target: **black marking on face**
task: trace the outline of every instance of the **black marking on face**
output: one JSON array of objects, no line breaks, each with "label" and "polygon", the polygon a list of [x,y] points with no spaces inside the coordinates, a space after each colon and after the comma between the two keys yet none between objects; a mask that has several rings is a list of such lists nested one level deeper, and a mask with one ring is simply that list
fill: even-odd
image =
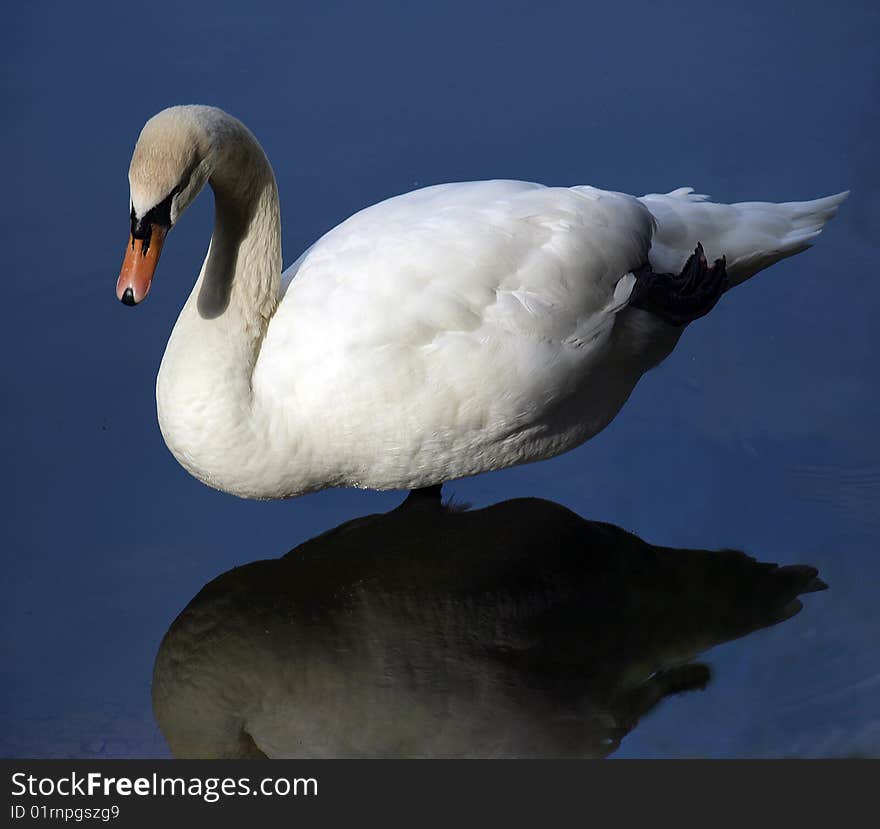
[{"label": "black marking on face", "polygon": [[173,197],[182,190],[188,182],[189,176],[187,176],[185,181],[175,187],[164,200],[149,210],[142,217],[138,217],[133,206],[130,213],[131,225],[132,248],[135,239],[142,240],[142,255],[146,255],[151,240],[152,228],[154,224],[170,229],[172,223],[170,215]]}]

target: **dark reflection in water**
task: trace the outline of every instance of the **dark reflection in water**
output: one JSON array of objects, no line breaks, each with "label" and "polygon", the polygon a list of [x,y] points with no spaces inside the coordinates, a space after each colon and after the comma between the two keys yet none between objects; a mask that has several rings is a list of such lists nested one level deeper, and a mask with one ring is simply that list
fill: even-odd
[{"label": "dark reflection in water", "polygon": [[690,660],[710,647],[788,619],[802,609],[797,595],[826,588],[813,567],[760,563],[740,552],[679,549],[651,545],[617,526],[585,520],[557,503],[536,499],[509,500],[478,511],[450,510],[424,498],[383,514],[354,519],[299,546],[281,559],[258,561],[228,571],[205,586],[172,624],[157,654],[153,682],[154,712],[173,753],[180,757],[548,756],[604,757],[613,752],[645,713],[671,694],[704,688],[711,678],[708,666]]}]

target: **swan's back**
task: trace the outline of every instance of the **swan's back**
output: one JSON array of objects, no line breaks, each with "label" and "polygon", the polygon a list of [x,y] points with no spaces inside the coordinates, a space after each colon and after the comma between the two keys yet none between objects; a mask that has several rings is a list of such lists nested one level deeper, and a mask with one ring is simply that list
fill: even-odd
[{"label": "swan's back", "polygon": [[324,366],[337,349],[356,361],[388,348],[435,373],[444,365],[438,357],[449,342],[465,337],[479,343],[489,338],[503,348],[509,335],[535,342],[546,341],[562,346],[585,334],[592,318],[608,306],[620,277],[646,260],[652,229],[650,213],[634,198],[587,188],[551,188],[523,182],[492,181],[439,185],[398,196],[362,210],[326,234],[298,261],[295,273],[286,275],[287,289],[267,335],[264,358],[288,358],[294,353],[322,354]]}]

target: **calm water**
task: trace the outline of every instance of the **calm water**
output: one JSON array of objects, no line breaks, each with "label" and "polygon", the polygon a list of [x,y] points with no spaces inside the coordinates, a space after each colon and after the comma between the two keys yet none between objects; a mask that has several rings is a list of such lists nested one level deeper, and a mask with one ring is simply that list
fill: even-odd
[{"label": "calm water", "polygon": [[623,741],[613,757],[880,756],[880,605],[877,601],[880,464],[876,258],[871,238],[879,221],[876,149],[880,124],[880,15],[875,4],[751,3],[723,11],[698,3],[596,9],[580,3],[446,3],[433,11],[405,3],[190,3],[167,14],[96,1],[85,9],[50,3],[5,12],[2,29],[5,184],[0,210],[3,230],[3,327],[4,573],[0,756],[149,757],[169,755],[150,711],[150,677],[159,642],[175,616],[206,582],[234,566],[281,554],[352,517],[392,509],[404,494],[332,490],[285,503],[248,503],[209,490],[187,476],[166,451],[155,420],[154,379],[167,336],[200,265],[210,233],[211,197],[205,194],[170,238],[149,301],[135,312],[118,305],[113,291],[128,227],[126,174],[132,145],[145,119],[170,103],[211,103],[229,110],[253,128],[273,162],[281,191],[287,264],[311,241],[360,207],[407,189],[442,181],[506,177],[562,184],[586,183],[640,194],[690,185],[723,201],[807,199],[852,187],[853,195],[813,249],[758,276],[688,330],[671,358],[645,377],[613,425],[583,448],[551,461],[452,483],[448,494],[479,507],[526,495],[550,499],[591,520],[616,524],[652,543],[678,548],[739,548],[765,562],[815,565],[831,589],[806,596],[800,615],[703,653],[713,675],[705,691],[664,698]]}]

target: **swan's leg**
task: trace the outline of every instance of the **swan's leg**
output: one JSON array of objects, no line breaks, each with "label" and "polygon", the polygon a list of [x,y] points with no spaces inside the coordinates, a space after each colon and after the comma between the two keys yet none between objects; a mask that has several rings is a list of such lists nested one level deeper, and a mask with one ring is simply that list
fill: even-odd
[{"label": "swan's leg", "polygon": [[709,267],[701,244],[697,244],[694,254],[690,255],[680,274],[655,273],[649,264],[634,272],[636,279],[629,302],[633,306],[657,315],[672,325],[683,326],[707,313],[712,309],[729,286],[725,258],[718,259]]},{"label": "swan's leg", "polygon": [[401,507],[407,507],[415,505],[435,504],[440,507],[442,496],[442,483],[427,487],[411,490]]}]

